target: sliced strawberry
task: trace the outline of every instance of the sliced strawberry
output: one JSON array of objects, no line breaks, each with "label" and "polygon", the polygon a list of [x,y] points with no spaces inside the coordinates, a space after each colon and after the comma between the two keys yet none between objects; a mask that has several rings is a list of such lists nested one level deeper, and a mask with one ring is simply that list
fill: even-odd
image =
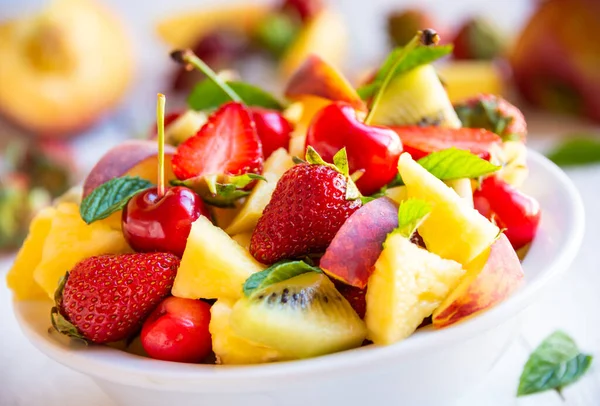
[{"label": "sliced strawberry", "polygon": [[263,155],[262,146],[256,131],[253,119],[248,110],[241,103],[231,102],[222,106],[210,116],[206,124],[193,136],[179,146],[172,160],[173,170],[178,179],[183,180],[195,177],[209,175],[241,175],[247,173],[261,173],[263,164]]},{"label": "sliced strawberry", "polygon": [[499,136],[489,131],[482,129],[462,128],[456,129],[436,127],[405,126],[403,127],[392,127],[400,137],[404,146],[404,151],[410,153],[414,159],[419,159],[431,153],[453,147],[470,151],[484,159],[489,159],[492,152],[501,146],[502,141]]}]

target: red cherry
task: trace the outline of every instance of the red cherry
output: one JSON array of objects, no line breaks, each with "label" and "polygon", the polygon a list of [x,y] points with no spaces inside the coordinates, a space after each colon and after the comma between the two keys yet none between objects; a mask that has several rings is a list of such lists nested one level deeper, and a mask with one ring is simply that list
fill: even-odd
[{"label": "red cherry", "polygon": [[291,133],[293,129],[290,123],[279,112],[262,108],[255,107],[249,108],[256,126],[256,130],[262,144],[263,155],[266,160],[274,151],[282,147],[288,149]]},{"label": "red cherry", "polygon": [[161,302],[148,318],[143,325],[141,333],[142,346],[149,356],[153,358],[168,361],[194,363],[200,362],[210,354],[212,347],[209,329],[210,317],[210,305],[205,302],[198,300],[169,297]]},{"label": "red cherry", "polygon": [[479,189],[474,192],[474,200],[475,208],[483,215],[490,219],[493,219],[499,227],[505,229],[505,233],[515,250],[519,249],[531,242],[535,236],[538,228],[541,214],[539,203],[533,198],[521,192],[507,183],[496,177],[487,177],[481,184]]},{"label": "red cherry", "polygon": [[305,23],[318,13],[323,9],[323,0],[284,0],[282,7],[282,9],[286,11],[290,11],[298,15],[303,22]]},{"label": "red cherry", "polygon": [[307,139],[307,144],[313,147],[322,157],[325,161],[332,162],[334,154],[342,148],[346,147],[351,175],[355,171],[364,170],[364,174],[357,180],[356,185],[364,195],[369,195],[374,193],[394,179],[397,173],[397,166],[399,157],[403,150],[400,138],[392,129],[386,127],[368,125],[359,121],[356,115],[356,111],[348,104],[338,102],[328,105],[316,114],[308,130]]},{"label": "red cherry", "polygon": [[184,187],[171,187],[166,190],[164,196],[160,198],[156,187],[140,192],[131,199],[123,212],[122,221],[122,228],[124,236],[131,247],[138,252],[169,252],[181,257],[184,251],[192,223],[201,215],[209,217],[209,212],[199,196],[191,190]]}]

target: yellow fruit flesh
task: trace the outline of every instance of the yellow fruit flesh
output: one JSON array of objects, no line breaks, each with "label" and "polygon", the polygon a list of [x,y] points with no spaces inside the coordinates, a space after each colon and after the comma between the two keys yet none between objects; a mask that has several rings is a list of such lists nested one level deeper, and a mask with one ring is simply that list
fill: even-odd
[{"label": "yellow fruit flesh", "polygon": [[304,159],[307,131],[316,113],[323,109],[327,105],[331,104],[331,100],[326,99],[314,96],[304,96],[299,98],[299,101],[295,103],[286,110],[285,115],[294,125],[294,130],[291,137],[289,147],[290,155]]},{"label": "yellow fruit flesh", "polygon": [[255,227],[265,208],[269,202],[277,184],[283,173],[292,167],[294,163],[291,157],[284,148],[280,148],[271,154],[271,156],[265,161],[263,175],[267,181],[259,181],[252,192],[248,197],[244,205],[236,216],[226,229],[226,232],[231,235],[252,231]]},{"label": "yellow fruit flesh", "polygon": [[188,110],[165,128],[165,140],[172,145],[178,145],[197,133],[200,128],[207,122],[207,115],[203,112],[199,112],[192,110]]},{"label": "yellow fruit flesh", "polygon": [[217,364],[255,364],[279,361],[284,358],[277,351],[266,347],[254,344],[236,335],[231,328],[230,323],[230,315],[235,302],[227,299],[219,299],[211,308],[211,318],[209,326],[209,330],[212,338],[212,348],[217,358]]},{"label": "yellow fruit flesh", "polygon": [[456,192],[434,176],[413,160],[409,154],[403,153],[399,161],[399,172],[406,185],[409,198],[423,199],[432,205],[432,210],[427,218],[421,225],[418,230],[424,241],[428,250],[446,259],[454,260],[465,266],[493,243],[499,232],[498,227],[489,221],[462,199]]},{"label": "yellow fruit flesh", "polygon": [[43,250],[41,261],[34,271],[34,279],[51,299],[52,299],[60,279],[79,262],[93,256],[105,254],[117,254],[131,251],[120,230],[113,229],[105,221],[98,221],[88,225],[81,219],[78,206],[72,203],[64,203],[57,206]]},{"label": "yellow fruit flesh", "polygon": [[445,86],[449,98],[453,103],[462,101],[468,98],[474,97],[483,93],[488,94],[503,94],[504,90],[504,81],[500,67],[496,63],[485,61],[453,61],[440,66],[437,70]]},{"label": "yellow fruit flesh", "polygon": [[507,141],[502,144],[502,149],[499,153],[497,158],[500,162],[498,163],[503,166],[496,175],[506,182],[518,188],[523,184],[528,175],[527,156],[527,149],[524,143],[520,141]]},{"label": "yellow fruit flesh", "polygon": [[445,182],[448,186],[452,188],[470,207],[474,207],[473,196],[473,192],[471,180],[467,178],[460,178],[462,179],[449,180]]},{"label": "yellow fruit flesh", "polygon": [[399,204],[405,200],[407,199],[407,190],[405,186],[397,186],[386,190],[385,195]]},{"label": "yellow fruit flesh", "polygon": [[264,269],[252,256],[221,229],[215,226],[205,216],[201,216],[193,223],[172,290],[173,296],[194,299],[213,299],[230,298],[235,299],[241,297],[243,284],[250,275]]},{"label": "yellow fruit flesh", "polygon": [[33,276],[34,270],[38,265],[42,258],[43,248],[51,227],[52,220],[56,212],[54,208],[47,208],[39,212],[33,220],[30,226],[28,235],[16,258],[14,263],[7,275],[7,282],[8,286],[13,292],[15,300],[31,300],[47,298],[47,294],[41,288],[34,280]]},{"label": "yellow fruit flesh", "polygon": [[235,241],[246,250],[249,250],[250,242],[251,242],[252,232],[244,232],[246,233],[237,234],[232,236],[232,239]]},{"label": "yellow fruit flesh", "polygon": [[398,234],[391,234],[386,241],[381,255],[375,265],[373,274],[369,278],[366,298],[367,304],[365,320],[368,331],[367,338],[377,344],[389,344],[403,339],[412,334],[425,318],[429,316],[458,283],[464,272],[459,263],[444,259],[419,247]]}]

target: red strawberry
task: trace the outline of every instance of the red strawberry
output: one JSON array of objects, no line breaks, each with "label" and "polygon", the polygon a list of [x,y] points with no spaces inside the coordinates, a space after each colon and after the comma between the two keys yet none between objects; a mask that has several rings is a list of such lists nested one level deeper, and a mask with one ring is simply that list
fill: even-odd
[{"label": "red strawberry", "polygon": [[263,155],[262,146],[257,134],[253,119],[248,110],[241,103],[231,102],[222,106],[210,116],[206,124],[193,136],[179,146],[172,160],[173,170],[178,179],[183,180],[206,175],[241,175],[247,173],[261,173],[263,164]]},{"label": "red strawberry", "polygon": [[484,159],[489,159],[493,151],[501,146],[502,139],[497,135],[489,131],[483,129],[467,128],[460,128],[458,129],[435,127],[404,126],[406,127],[393,127],[401,139],[404,147],[404,151],[410,153],[414,159],[420,159],[430,153],[454,147],[460,149],[468,150]]},{"label": "red strawberry", "polygon": [[61,333],[98,344],[118,341],[130,337],[140,329],[144,320],[165,297],[169,295],[180,261],[175,255],[164,253],[137,253],[135,254],[109,255],[97,256],[81,261],[65,276],[56,293],[56,306],[52,310],[52,321],[55,328]]},{"label": "red strawberry", "polygon": [[518,108],[502,98],[495,95],[487,94],[483,94],[466,100],[454,106],[455,109],[464,127],[475,128],[484,128],[497,134],[505,140],[510,139],[517,139],[524,142],[527,134],[527,127],[525,119],[522,113]]},{"label": "red strawberry", "polygon": [[[291,259],[325,251],[339,229],[350,215],[362,206],[356,187],[347,175],[347,160],[343,166],[338,164],[342,172],[333,165],[326,164],[310,146],[307,155],[309,163],[302,163],[293,167],[283,174],[276,187],[271,199],[251,236],[250,252],[260,263],[271,264],[283,259]],[[335,162],[340,155],[336,153]],[[345,149],[343,156],[345,161]]]},{"label": "red strawberry", "polygon": [[344,283],[333,281],[336,287],[340,294],[349,302],[352,307],[356,312],[361,319],[364,318],[366,311],[366,294],[367,288],[363,289],[344,284]]}]

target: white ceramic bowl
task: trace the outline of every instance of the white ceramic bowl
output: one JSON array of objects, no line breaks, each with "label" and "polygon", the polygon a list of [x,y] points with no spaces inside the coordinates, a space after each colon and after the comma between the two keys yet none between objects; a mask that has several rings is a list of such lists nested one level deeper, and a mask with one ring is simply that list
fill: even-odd
[{"label": "white ceramic bowl", "polygon": [[576,255],[582,239],[584,227],[583,207],[578,193],[568,178],[559,168],[537,153],[529,151],[530,175],[523,190],[540,200],[543,212],[539,232],[523,264],[527,283],[504,303],[471,320],[443,330],[423,329],[404,341],[387,347],[372,346],[307,360],[254,366],[218,366],[169,363],[136,356],[106,347],[95,346],[87,347],[71,343],[56,334],[48,334],[50,302],[23,302],[14,304],[17,319],[25,335],[41,351],[58,362],[89,376],[120,405],[172,406],[209,405],[219,406],[240,405],[246,406],[317,405],[381,405],[399,402],[408,405],[443,405],[464,393],[489,371],[518,330],[518,315],[538,294],[550,280],[566,270]]}]

